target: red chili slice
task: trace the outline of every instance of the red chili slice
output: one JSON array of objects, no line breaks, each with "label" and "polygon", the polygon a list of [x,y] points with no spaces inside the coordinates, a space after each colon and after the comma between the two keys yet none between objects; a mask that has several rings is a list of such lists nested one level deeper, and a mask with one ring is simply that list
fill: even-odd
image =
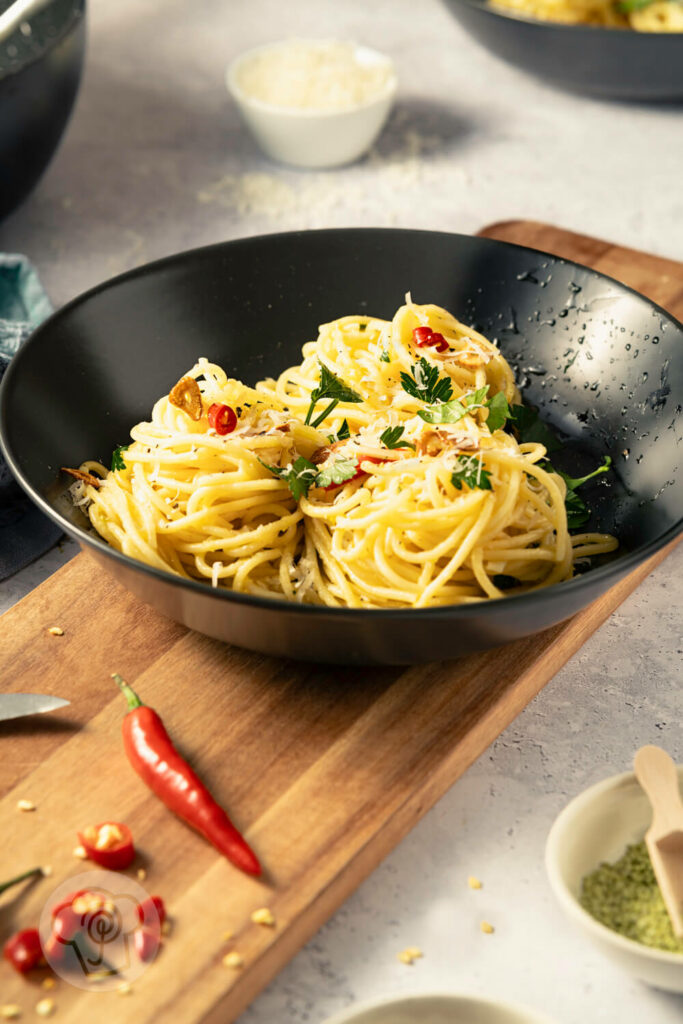
[{"label": "red chili slice", "polygon": [[158,894],[144,899],[138,906],[138,916],[141,924],[153,927],[155,924],[162,925],[166,919],[166,911],[163,899]]},{"label": "red chili slice", "polygon": [[134,933],[134,947],[137,955],[144,963],[153,960],[157,953],[160,945],[160,935],[159,928],[150,928],[142,926],[136,929]]},{"label": "red chili slice", "polygon": [[3,954],[6,960],[19,972],[23,974],[42,964],[43,960],[43,953],[38,930],[34,928],[27,928],[16,933],[8,939],[3,948]]},{"label": "red chili slice", "polygon": [[228,405],[215,403],[211,405],[208,411],[208,418],[210,426],[220,435],[226,435],[234,431],[236,427],[238,419],[234,410]]},{"label": "red chili slice", "polygon": [[108,870],[122,870],[130,866],[135,857],[135,849],[131,831],[125,824],[116,822],[104,822],[104,823],[86,828],[82,833],[78,833],[79,840],[86,851],[88,858]]},{"label": "red chili slice", "polygon": [[442,334],[434,331],[428,326],[423,326],[413,329],[413,338],[417,347],[427,347],[425,346],[435,347],[438,352],[443,352],[448,351],[449,346],[446,340]]}]

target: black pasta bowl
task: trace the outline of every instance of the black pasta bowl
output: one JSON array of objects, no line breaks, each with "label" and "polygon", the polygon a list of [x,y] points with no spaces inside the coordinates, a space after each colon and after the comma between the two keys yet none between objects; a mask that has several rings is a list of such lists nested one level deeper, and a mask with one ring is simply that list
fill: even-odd
[{"label": "black pasta bowl", "polygon": [[[552,626],[581,610],[681,530],[680,410],[675,397],[683,388],[683,327],[668,314],[628,288],[590,270],[534,250],[477,237],[397,229],[336,229],[272,235],[233,241],[173,256],[104,283],[64,307],[34,333],[7,370],[0,395],[0,436],[9,465],[31,498],[120,582],[159,611],[200,632],[240,646],[275,655],[341,663],[414,663],[455,657],[509,642]],[[416,301],[439,303],[499,342],[503,354],[518,370],[525,400],[567,439],[560,468],[584,472],[610,453],[615,471],[586,486],[585,497],[595,512],[589,527],[618,534],[621,547],[613,557],[569,582],[521,595],[469,605],[413,610],[364,610],[307,606],[237,594],[154,570],[108,547],[69,502],[59,468],[95,457],[107,463],[113,449],[127,440],[131,425],[149,416],[153,404],[202,354],[249,384],[298,362],[301,343],[316,336],[319,324],[348,313],[366,312],[390,319],[409,289]]]},{"label": "black pasta bowl", "polygon": [[552,86],[579,93],[614,99],[660,102],[683,99],[683,33],[642,32],[626,29],[558,23],[525,16],[493,6],[485,0],[445,0],[446,5],[455,18],[484,46],[500,58],[535,75]]}]

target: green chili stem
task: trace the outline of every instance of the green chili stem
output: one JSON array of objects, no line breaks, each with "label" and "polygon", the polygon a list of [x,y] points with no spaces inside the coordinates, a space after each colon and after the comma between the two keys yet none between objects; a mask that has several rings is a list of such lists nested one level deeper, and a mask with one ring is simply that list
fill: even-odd
[{"label": "green chili stem", "polygon": [[144,704],[133,690],[123,679],[119,673],[113,673],[112,677],[120,688],[127,701],[129,711],[135,710],[137,708],[144,706]]},{"label": "green chili stem", "polygon": [[316,419],[311,424],[312,427],[315,428],[327,417],[338,404],[338,399],[333,399],[330,403]]},{"label": "green chili stem", "polygon": [[38,875],[43,876],[43,870],[40,866],[26,871],[5,882],[0,885],[0,894],[16,884],[27,879]]}]

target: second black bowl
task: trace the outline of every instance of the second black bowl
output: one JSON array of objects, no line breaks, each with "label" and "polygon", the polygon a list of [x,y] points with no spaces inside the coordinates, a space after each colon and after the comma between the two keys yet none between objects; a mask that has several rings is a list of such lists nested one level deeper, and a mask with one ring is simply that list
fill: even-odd
[{"label": "second black bowl", "polygon": [[[10,213],[31,191],[45,170],[59,143],[67,124],[80,83],[85,45],[85,0],[52,0],[2,44],[0,55],[0,219]],[[9,5],[0,3],[0,10]]]},{"label": "second black bowl", "polygon": [[615,99],[647,101],[669,101],[683,99],[683,33],[645,33],[631,30],[559,23],[523,16],[494,7],[484,0],[444,0],[450,11],[477,40],[499,57],[541,78],[548,84],[575,92]]},{"label": "second black bowl", "polygon": [[[682,474],[677,473],[682,432],[676,396],[683,393],[683,328],[662,310],[624,286],[583,267],[528,249],[482,238],[410,230],[340,229],[255,237],[184,253],[139,269],[99,286],[62,309],[36,331],[10,365],[0,392],[0,435],[9,465],[31,497],[125,586],[167,615],[213,637],[270,654],[344,663],[409,663],[449,658],[511,641],[553,625],[580,610],[673,537],[680,528]],[[108,547],[63,496],[67,485],[58,468],[95,457],[107,463],[115,446],[125,443],[132,425],[148,417],[153,404],[203,354],[249,384],[299,361],[301,343],[316,336],[318,325],[345,314],[364,312],[390,319],[409,289],[417,302],[437,302],[499,342],[502,353],[517,369],[524,396],[568,439],[561,468],[583,473],[611,453],[615,470],[585,490],[594,512],[592,527],[615,533],[621,545],[614,559],[569,582],[521,595],[476,604],[413,610],[367,610],[305,606],[233,593],[152,569]]]}]

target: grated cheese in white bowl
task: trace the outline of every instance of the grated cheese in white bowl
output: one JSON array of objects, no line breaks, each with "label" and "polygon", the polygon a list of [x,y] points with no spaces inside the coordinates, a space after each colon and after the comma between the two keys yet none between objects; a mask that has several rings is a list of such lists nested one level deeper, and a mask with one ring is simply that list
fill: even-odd
[{"label": "grated cheese in white bowl", "polygon": [[263,48],[241,62],[235,74],[236,85],[249,97],[274,106],[313,111],[339,111],[363,104],[375,98],[387,89],[394,76],[391,62],[375,52],[349,43],[333,41],[293,39],[283,43]]},{"label": "grated cheese in white bowl", "polygon": [[377,51],[349,43],[295,39],[256,48],[242,55],[230,64],[226,73],[226,84],[247,126],[266,155],[278,161],[300,167],[333,167],[355,160],[369,149],[385,123],[394,100],[397,84],[392,60]]}]

